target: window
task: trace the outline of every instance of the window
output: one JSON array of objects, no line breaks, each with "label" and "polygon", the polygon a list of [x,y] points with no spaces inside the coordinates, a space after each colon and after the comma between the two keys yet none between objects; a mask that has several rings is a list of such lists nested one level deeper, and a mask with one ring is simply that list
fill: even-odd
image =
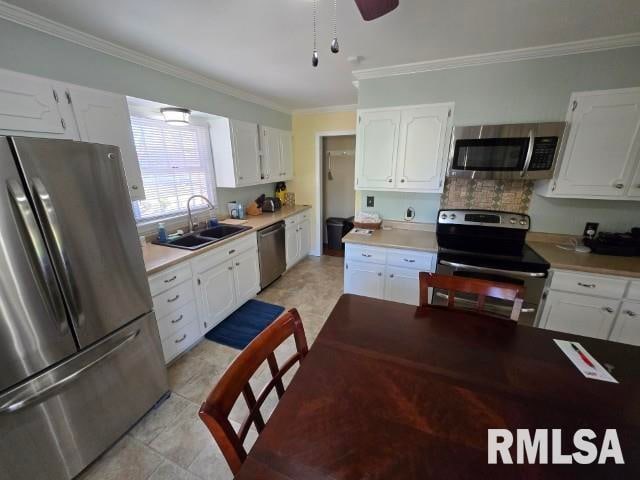
[{"label": "window", "polygon": [[[203,126],[192,125],[184,126],[171,126],[160,120],[144,118],[133,116],[131,120],[133,134],[144,186],[146,199],[132,202],[134,215],[138,224],[185,214],[187,210],[187,200],[193,195],[199,194],[208,197],[215,205],[215,194],[212,157],[208,129]],[[206,203],[200,199],[193,199],[192,209],[207,207]]]}]

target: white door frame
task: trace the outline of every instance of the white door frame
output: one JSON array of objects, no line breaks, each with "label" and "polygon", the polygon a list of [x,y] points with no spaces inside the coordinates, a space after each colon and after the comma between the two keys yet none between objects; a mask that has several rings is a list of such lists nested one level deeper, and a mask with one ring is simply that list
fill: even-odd
[{"label": "white door frame", "polygon": [[323,166],[323,137],[342,136],[351,136],[356,135],[356,130],[341,130],[337,131],[326,131],[316,132],[315,137],[315,182],[316,194],[315,198],[316,212],[316,221],[315,244],[311,254],[318,256],[322,256],[323,240],[323,187],[324,183]]}]

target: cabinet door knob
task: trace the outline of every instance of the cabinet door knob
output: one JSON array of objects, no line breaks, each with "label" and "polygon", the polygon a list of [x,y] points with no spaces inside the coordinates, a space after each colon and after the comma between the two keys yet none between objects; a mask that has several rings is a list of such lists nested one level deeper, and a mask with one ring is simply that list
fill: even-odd
[{"label": "cabinet door knob", "polygon": [[240,266],[240,264],[241,263],[237,262],[236,261],[235,266]]},{"label": "cabinet door knob", "polygon": [[228,270],[232,270],[233,268],[233,266],[228,266]]},{"label": "cabinet door knob", "polygon": [[607,307],[603,307],[602,310],[607,313],[612,313],[614,312],[613,308],[606,306]]},{"label": "cabinet door knob", "polygon": [[401,180],[401,183],[404,183],[405,181],[405,180],[403,177]]},{"label": "cabinet door knob", "polygon": [[394,274],[390,274],[389,276],[390,278],[394,278]]},{"label": "cabinet door knob", "polygon": [[391,183],[392,182],[392,178],[389,178],[388,181],[388,183]]},{"label": "cabinet door knob", "polygon": [[627,310],[623,311],[624,314],[630,317],[636,317],[637,315],[636,313],[630,310]]},{"label": "cabinet door knob", "polygon": [[616,189],[620,189],[624,188],[624,184],[622,183],[616,183],[615,186]]}]

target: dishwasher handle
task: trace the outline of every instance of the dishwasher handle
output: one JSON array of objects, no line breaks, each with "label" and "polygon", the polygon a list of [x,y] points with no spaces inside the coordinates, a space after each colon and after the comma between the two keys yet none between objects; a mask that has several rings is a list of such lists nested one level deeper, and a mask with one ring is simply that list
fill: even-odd
[{"label": "dishwasher handle", "polygon": [[279,222],[271,226],[265,228],[259,231],[258,234],[260,238],[264,238],[275,234],[279,231],[284,229],[285,227],[284,222]]}]

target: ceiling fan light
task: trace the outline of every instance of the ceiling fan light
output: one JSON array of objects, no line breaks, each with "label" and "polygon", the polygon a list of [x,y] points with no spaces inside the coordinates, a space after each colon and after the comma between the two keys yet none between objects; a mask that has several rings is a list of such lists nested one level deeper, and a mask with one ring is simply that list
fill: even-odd
[{"label": "ceiling fan light", "polygon": [[189,124],[191,112],[189,109],[180,108],[172,107],[167,107],[160,110],[163,116],[166,123],[172,125],[184,126]]}]

